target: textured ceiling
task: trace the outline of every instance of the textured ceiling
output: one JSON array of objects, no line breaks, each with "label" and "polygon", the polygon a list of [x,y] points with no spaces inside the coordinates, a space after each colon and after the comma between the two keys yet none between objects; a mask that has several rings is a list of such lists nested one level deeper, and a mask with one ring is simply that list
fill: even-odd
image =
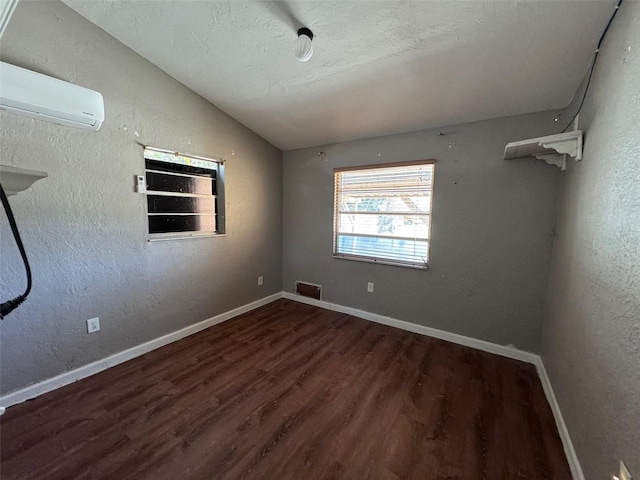
[{"label": "textured ceiling", "polygon": [[[302,1],[298,2],[167,0],[161,1],[63,0],[65,3],[135,51],[275,145],[285,150],[564,107],[569,103],[586,72],[599,37],[613,11],[615,0],[475,1]],[[314,57],[306,63],[298,62],[292,53],[298,27],[305,25],[314,31]]]}]

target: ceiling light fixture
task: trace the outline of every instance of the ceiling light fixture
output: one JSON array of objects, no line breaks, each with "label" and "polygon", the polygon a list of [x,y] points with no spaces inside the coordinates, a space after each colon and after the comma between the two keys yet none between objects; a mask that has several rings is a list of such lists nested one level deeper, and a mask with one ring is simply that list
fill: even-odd
[{"label": "ceiling light fixture", "polygon": [[306,62],[312,57],[313,53],[313,49],[312,44],[313,34],[311,30],[305,27],[298,29],[298,38],[296,42],[295,51],[295,55],[298,60],[302,62]]}]

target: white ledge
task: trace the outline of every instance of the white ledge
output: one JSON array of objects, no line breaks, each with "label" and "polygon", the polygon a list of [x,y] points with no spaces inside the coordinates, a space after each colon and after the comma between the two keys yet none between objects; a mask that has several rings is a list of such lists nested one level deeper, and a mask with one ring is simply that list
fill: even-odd
[{"label": "white ledge", "polygon": [[0,165],[0,182],[7,196],[14,195],[29,188],[33,183],[40,179],[45,178],[48,176],[46,172],[31,170],[15,167]]},{"label": "white ledge", "polygon": [[578,161],[582,160],[582,142],[583,136],[582,131],[578,130],[570,132],[508,143],[505,148],[504,159],[508,160],[529,157],[534,157],[543,160],[547,163],[559,167],[562,171],[566,170],[566,159],[568,155]]}]

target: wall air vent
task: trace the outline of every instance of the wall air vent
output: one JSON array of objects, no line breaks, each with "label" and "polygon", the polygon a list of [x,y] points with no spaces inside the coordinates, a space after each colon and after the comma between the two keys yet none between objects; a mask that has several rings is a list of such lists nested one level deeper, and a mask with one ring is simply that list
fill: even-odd
[{"label": "wall air vent", "polygon": [[321,286],[313,284],[297,281],[296,284],[296,294],[298,295],[307,297],[319,300],[321,299]]}]

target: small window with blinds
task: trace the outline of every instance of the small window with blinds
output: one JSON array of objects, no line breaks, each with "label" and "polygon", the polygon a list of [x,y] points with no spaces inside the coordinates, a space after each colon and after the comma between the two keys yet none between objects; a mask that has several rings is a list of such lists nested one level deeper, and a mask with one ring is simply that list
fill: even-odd
[{"label": "small window with blinds", "polygon": [[144,152],[145,163],[148,230],[151,239],[178,238],[212,235],[224,233],[224,215],[222,161],[208,159],[155,149],[147,147]]},{"label": "small window with blinds", "polygon": [[434,160],[424,160],[411,162],[335,169],[334,232],[333,251],[334,257],[425,269],[428,267],[432,199],[433,193]]}]

